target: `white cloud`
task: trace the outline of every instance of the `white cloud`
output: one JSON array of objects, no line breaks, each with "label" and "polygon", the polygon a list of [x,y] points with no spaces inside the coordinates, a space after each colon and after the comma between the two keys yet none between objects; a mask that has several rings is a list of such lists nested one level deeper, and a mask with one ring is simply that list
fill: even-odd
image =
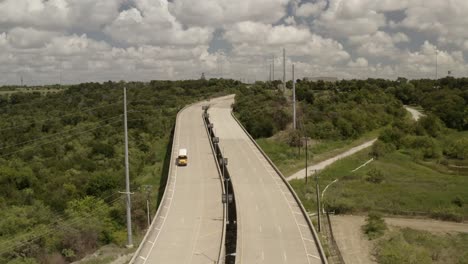
[{"label": "white cloud", "polygon": [[177,19],[186,25],[207,26],[217,25],[222,26],[244,21],[252,20],[264,23],[272,23],[276,22],[286,15],[286,7],[290,0],[207,0],[194,2],[193,0],[175,0],[170,5],[170,9]]},{"label": "white cloud", "polygon": [[353,45],[358,53],[365,56],[374,57],[387,58],[396,60],[400,57],[401,51],[396,48],[395,45],[396,42],[401,40],[402,36],[398,36],[394,37],[383,31],[378,31],[373,34],[366,35],[352,36],[349,39],[349,43]]},{"label": "white cloud", "polygon": [[43,46],[49,41],[55,37],[59,36],[60,34],[56,32],[50,31],[45,31],[37,30],[33,28],[14,28],[8,32],[7,37],[8,41],[13,47],[20,48],[38,48]]},{"label": "white cloud", "polygon": [[321,33],[335,37],[344,37],[358,35],[372,34],[378,31],[382,27],[386,25],[386,20],[385,15],[362,5],[363,1],[353,0],[342,1],[340,0],[330,0],[328,9],[322,13],[320,15],[312,24],[313,28]]},{"label": "white cloud", "polygon": [[213,28],[192,27],[185,29],[168,10],[168,2],[165,0],[156,1],[140,0],[135,0],[136,7],[122,11],[119,15],[111,24],[106,27],[104,31],[115,40],[124,43],[138,45],[146,44],[161,45],[207,45],[212,38]]},{"label": "white cloud", "polygon": [[294,16],[290,16],[285,19],[285,24],[288,25],[295,25],[297,24],[295,19]]},{"label": "white cloud", "polygon": [[[463,14],[468,13],[468,1],[460,0],[439,1],[429,0],[205,0],[71,0],[0,0],[0,83],[17,83],[18,75],[24,75],[26,83],[57,83],[61,72],[65,83],[87,81],[198,78],[203,71],[209,77],[220,76],[221,67],[225,77],[257,79],[267,79],[272,55],[276,56],[277,76],[282,76],[282,47],[286,48],[288,65],[295,63],[298,78],[305,76],[335,76],[349,78],[386,77],[405,76],[411,78],[435,78],[435,55],[437,49],[438,71],[441,77],[450,69],[456,76],[465,75],[468,70],[465,59],[468,55],[468,22]],[[217,37],[212,43],[214,31]],[[418,48],[416,43],[425,43]]]},{"label": "white cloud", "polygon": [[368,66],[368,62],[365,58],[361,57],[358,58],[354,61],[350,61],[348,64],[348,66],[353,67],[366,67]]},{"label": "white cloud", "polygon": [[401,43],[408,42],[410,41],[409,37],[405,34],[401,32],[399,32],[397,33],[392,35],[392,39],[394,43]]},{"label": "white cloud", "polygon": [[225,38],[232,43],[255,43],[267,45],[283,45],[289,43],[301,43],[306,41],[312,36],[309,30],[305,28],[300,28],[293,26],[283,26],[285,25],[274,26],[257,22],[246,21],[244,22],[238,23],[226,29]]},{"label": "white cloud", "polygon": [[327,4],[328,3],[324,0],[319,0],[318,2],[314,3],[305,3],[301,5],[300,5],[296,11],[296,15],[300,17],[307,17],[314,16],[322,12],[325,8]]},{"label": "white cloud", "polygon": [[345,51],[340,43],[331,39],[327,39],[311,33],[307,28],[301,28],[281,25],[277,26],[255,22],[248,21],[239,23],[227,29],[224,38],[233,44],[233,52],[236,56],[255,57],[278,53],[283,47],[287,49],[288,56],[299,56],[310,61],[321,64],[342,62],[349,59],[349,54]]},{"label": "white cloud", "polygon": [[437,36],[440,44],[444,45],[455,44],[463,48],[464,41],[468,38],[468,33],[467,29],[468,23],[466,16],[468,12],[468,1],[464,0],[458,0],[440,1],[432,0],[428,1],[418,0],[412,0],[405,12],[407,17],[400,23],[397,25],[408,28],[434,36]]},{"label": "white cloud", "polygon": [[113,20],[118,14],[118,8],[124,0],[50,0],[46,1],[42,0],[3,0],[0,4],[0,24],[13,26],[28,27],[32,27],[51,30],[54,29],[62,29],[77,28],[90,31],[97,30],[101,30],[102,26]]}]

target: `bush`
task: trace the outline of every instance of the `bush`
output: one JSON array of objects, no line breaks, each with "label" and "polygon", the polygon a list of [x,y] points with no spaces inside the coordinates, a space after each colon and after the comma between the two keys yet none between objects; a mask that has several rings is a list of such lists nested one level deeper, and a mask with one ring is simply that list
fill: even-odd
[{"label": "bush", "polygon": [[363,232],[367,235],[370,240],[374,239],[379,237],[382,236],[387,228],[386,224],[384,220],[380,214],[371,212],[366,219],[366,223],[362,228]]},{"label": "bush", "polygon": [[379,140],[373,144],[371,152],[368,154],[376,159],[378,159],[385,156],[385,155],[394,151],[395,151],[396,148],[395,147],[392,143],[384,143],[383,141]]},{"label": "bush", "polygon": [[367,173],[368,177],[367,176],[366,181],[373,183],[378,184],[384,181],[384,177],[385,178],[382,172],[379,170],[375,168],[373,168]]},{"label": "bush", "polygon": [[462,222],[463,220],[463,216],[459,213],[458,213],[452,208],[443,208],[445,209],[440,209],[432,211],[431,214],[431,218],[439,219],[442,220],[447,221]]},{"label": "bush", "polygon": [[462,139],[456,139],[450,140],[450,141],[445,147],[443,151],[444,155],[445,155],[451,158],[463,160],[468,158],[468,139],[464,138]]},{"label": "bush", "polygon": [[384,264],[405,263],[423,264],[428,263],[432,263],[432,259],[429,251],[414,245],[408,243],[401,234],[396,234],[391,237],[387,240],[380,241],[378,244],[377,254],[376,255],[378,263]]}]

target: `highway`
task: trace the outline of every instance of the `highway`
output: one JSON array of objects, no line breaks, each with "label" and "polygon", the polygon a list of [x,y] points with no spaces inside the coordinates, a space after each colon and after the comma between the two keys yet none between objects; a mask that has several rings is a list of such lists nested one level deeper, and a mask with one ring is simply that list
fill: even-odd
[{"label": "highway", "polygon": [[[172,151],[172,161],[165,193],[154,221],[142,244],[132,259],[131,263],[143,264],[149,263],[180,264],[184,263],[203,264],[212,263],[218,260],[223,245],[224,215],[222,200],[222,185],[202,117],[202,106],[208,102],[200,102],[181,111],[178,116],[174,133],[174,143]],[[179,167],[174,164],[180,148],[186,148],[188,152],[188,167]]]},{"label": "highway", "polygon": [[312,232],[307,224],[306,217],[301,211],[299,206],[285,183],[252,142],[247,135],[231,115],[231,105],[234,101],[234,97],[230,96],[211,102],[209,112],[211,121],[214,125],[215,134],[220,138],[220,146],[225,156],[228,160],[228,165],[236,196],[238,229],[236,263],[322,263]]}]

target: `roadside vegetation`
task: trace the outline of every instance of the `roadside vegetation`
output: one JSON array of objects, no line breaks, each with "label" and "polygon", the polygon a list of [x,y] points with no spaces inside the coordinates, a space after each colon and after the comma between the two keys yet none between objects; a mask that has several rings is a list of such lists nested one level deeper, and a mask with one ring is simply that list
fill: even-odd
[{"label": "roadside vegetation", "polygon": [[398,229],[386,232],[387,234],[376,242],[374,252],[377,262],[382,264],[405,263],[416,263],[420,264],[441,263],[450,263],[461,264],[468,263],[468,253],[466,249],[468,246],[468,234],[464,233],[450,234],[432,234],[428,232],[415,230],[408,228]]},{"label": "roadside vegetation", "polygon": [[[298,131],[291,131],[291,124],[275,126],[275,119],[269,120],[273,127],[272,132],[265,135],[254,135],[261,146],[286,176],[304,167],[303,145],[299,139],[304,136],[310,137],[309,145],[310,161],[321,160],[342,147],[371,137],[380,138],[372,147],[337,162],[319,173],[321,191],[334,180],[339,180],[330,186],[323,199],[326,208],[337,213],[363,213],[375,211],[387,214],[422,216],[454,221],[465,221],[468,216],[468,130],[468,78],[457,79],[448,77],[440,80],[408,80],[401,78],[395,81],[376,79],[341,81],[333,83],[297,81],[298,115]],[[257,100],[257,94],[267,94],[271,97],[285,97],[267,84],[257,83],[253,88],[255,93],[236,97],[236,113],[244,124],[263,118],[261,114],[268,111],[270,102],[283,99]],[[309,177],[309,184],[305,185],[305,180],[295,180],[291,183],[309,211],[315,211],[315,188],[314,179]],[[417,105],[424,110],[425,116],[415,123],[403,109],[402,104]],[[291,112],[290,101],[282,102],[280,110]],[[350,172],[372,158],[373,162],[355,172]],[[255,105],[256,111],[249,112],[250,105]],[[251,118],[242,118],[248,112]],[[298,147],[302,147],[300,156]]]},{"label": "roadside vegetation", "polygon": [[[355,146],[378,136],[379,130],[406,115],[403,105],[391,95],[385,93],[383,89],[376,86],[366,86],[361,89],[353,89],[341,90],[334,86],[329,88],[330,83],[302,81],[298,81],[297,86],[297,130],[292,130],[292,106],[290,101],[270,83],[258,82],[249,89],[240,90],[236,97],[234,112],[249,132],[286,176],[296,171],[304,166],[305,152],[305,142],[304,137],[308,137],[309,157],[310,162],[320,161],[339,153],[344,147]],[[357,81],[341,81],[346,86]]]},{"label": "roadside vegetation", "polygon": [[[38,92],[17,92],[7,96],[0,96],[0,207],[2,214],[0,221],[0,263],[68,263],[79,259],[105,244],[126,245],[125,201],[119,192],[125,189],[123,129],[123,86],[127,86],[130,166],[132,197],[132,211],[135,236],[139,238],[146,227],[146,200],[149,194],[150,201],[158,201],[164,188],[170,156],[171,136],[176,114],[184,106],[195,101],[228,93],[241,84],[237,81],[212,79],[208,81],[153,81],[149,83],[89,83],[71,86],[56,93],[42,94]],[[156,211],[157,203],[151,204],[151,216]],[[147,192],[146,184],[152,186],[151,191]]]}]

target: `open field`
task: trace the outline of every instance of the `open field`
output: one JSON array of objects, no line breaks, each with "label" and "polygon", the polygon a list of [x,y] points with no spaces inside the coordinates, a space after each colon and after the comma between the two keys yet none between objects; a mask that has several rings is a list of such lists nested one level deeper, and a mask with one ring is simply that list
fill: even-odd
[{"label": "open field", "polygon": [[[339,161],[319,173],[320,190],[336,179],[339,181],[329,187],[324,198],[324,203],[328,209],[339,213],[364,212],[375,210],[389,214],[421,216],[429,216],[435,218],[457,221],[467,220],[468,214],[468,188],[468,176],[466,171],[433,162],[427,162],[416,161],[409,155],[403,152],[397,151],[375,161],[355,172],[351,171],[370,159],[369,150],[364,150],[352,156]],[[291,183],[307,208],[311,211],[315,210],[315,184],[311,178],[306,186],[304,180],[293,180]]]},{"label": "open field", "polygon": [[[463,255],[462,249],[468,247],[468,224],[421,219],[391,218],[384,218],[389,229],[381,239],[373,240],[369,240],[363,233],[361,228],[365,223],[365,217],[352,215],[336,215],[331,217],[331,220],[336,240],[344,259],[348,263],[356,263],[361,264],[376,263],[376,259],[372,254],[376,251],[383,253],[391,250],[395,246],[390,239],[395,238],[405,246],[420,251],[427,253],[428,248],[429,249],[439,253],[438,259],[433,261],[436,263],[465,263],[466,259]],[[388,257],[379,257],[380,263],[392,263],[385,261]],[[441,250],[443,252],[451,252],[453,256],[459,256],[452,259],[449,254],[440,254]],[[415,252],[403,251],[410,256]],[[450,244],[460,243],[454,247]],[[434,243],[436,239],[442,243]]]},{"label": "open field", "polygon": [[[290,147],[288,144],[272,138],[264,139],[266,138],[261,138],[256,141],[272,160],[275,164],[286,177],[304,168],[305,164],[305,149],[301,147],[300,154],[297,147]],[[309,155],[308,166],[331,158],[351,148],[359,145],[378,136],[380,130],[374,130],[374,131],[367,133],[358,139],[354,140],[327,140],[311,142],[308,148]]]}]

